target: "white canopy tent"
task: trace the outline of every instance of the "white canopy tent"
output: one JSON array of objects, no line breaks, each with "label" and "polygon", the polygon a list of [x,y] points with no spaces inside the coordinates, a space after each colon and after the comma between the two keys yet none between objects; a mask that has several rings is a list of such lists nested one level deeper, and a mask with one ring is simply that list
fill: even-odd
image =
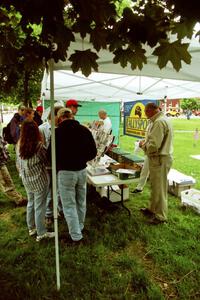
[{"label": "white canopy tent", "polygon": [[[52,178],[54,210],[54,221],[56,237],[55,241],[56,255],[56,266],[57,288],[59,291],[60,287],[59,254],[58,239],[57,212],[56,172],[55,153],[55,134],[54,111],[54,100],[65,100],[70,98],[74,98],[78,100],[119,101],[124,101],[142,99],[162,99],[165,95],[169,98],[175,98],[198,97],[200,89],[200,45],[195,39],[191,44],[189,50],[192,57],[192,61],[190,65],[183,63],[180,72],[176,72],[169,63],[162,71],[157,67],[157,58],[151,55],[147,55],[147,64],[143,67],[142,71],[133,70],[129,67],[123,68],[118,64],[113,64],[113,55],[106,50],[101,50],[98,54],[99,73],[92,74],[87,78],[78,73],[74,74],[67,70],[71,70],[71,64],[68,60],[54,64],[51,59],[49,63],[49,73],[45,73],[43,79],[42,84],[41,95],[47,99],[51,99],[51,105],[52,149]],[[84,50],[93,48],[89,42],[76,37],[76,42],[72,43],[68,55],[72,54],[76,50]],[[150,53],[148,48],[146,53]],[[180,82],[176,80],[185,80]]]},{"label": "white canopy tent", "polygon": [[[71,70],[71,63],[68,59],[64,62],[60,61],[54,65],[54,94],[56,100],[65,100],[71,98],[83,101],[131,101],[139,99],[163,99],[165,95],[170,99],[196,97],[200,97],[200,43],[194,38],[190,44],[189,51],[192,57],[191,65],[188,65],[182,62],[182,67],[179,72],[175,71],[170,63],[161,71],[157,65],[157,57],[152,55],[152,49],[146,47],[147,55],[147,63],[141,71],[137,69],[133,71],[128,65],[125,69],[118,64],[113,64],[113,56],[108,50],[102,50],[98,53],[99,59],[98,58],[99,69],[99,73],[93,72],[89,77],[85,77],[81,72],[73,73]],[[70,47],[68,57],[76,50],[85,50],[89,48],[95,51],[87,40],[76,37],[76,42],[73,42]],[[50,99],[50,80],[48,74],[44,74],[42,85],[42,93],[44,93],[46,99]]]},{"label": "white canopy tent", "polygon": [[[124,101],[122,102],[144,99],[163,99],[165,95],[169,99],[200,97],[200,82],[196,82],[179,80],[173,80],[154,77],[124,75],[103,73],[93,73],[87,78],[79,72],[74,74],[72,71],[64,71],[54,71],[54,91],[56,100],[64,100],[72,98],[82,101]],[[48,77],[43,91],[46,99],[50,99],[50,88],[49,77]]]}]

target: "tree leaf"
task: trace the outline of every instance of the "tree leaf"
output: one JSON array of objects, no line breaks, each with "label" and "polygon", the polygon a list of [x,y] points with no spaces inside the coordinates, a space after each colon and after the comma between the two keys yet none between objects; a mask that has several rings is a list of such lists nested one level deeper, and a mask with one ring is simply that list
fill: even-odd
[{"label": "tree leaf", "polygon": [[91,33],[90,37],[90,41],[94,46],[94,48],[98,51],[102,48],[106,49],[107,45],[107,34],[108,34],[106,30],[105,29],[96,27]]},{"label": "tree leaf", "polygon": [[87,77],[91,74],[93,68],[97,73],[98,71],[98,65],[96,61],[99,58],[97,54],[88,49],[89,50],[81,51],[76,50],[75,53],[70,56],[69,61],[73,62],[72,63],[71,67],[74,73],[80,70],[81,70],[83,74]]},{"label": "tree leaf", "polygon": [[178,39],[181,39],[185,37],[192,38],[193,33],[193,29],[196,22],[192,20],[185,19],[185,20],[179,23],[175,23],[175,26],[172,31],[172,34],[177,34]]},{"label": "tree leaf", "polygon": [[130,63],[133,70],[137,68],[137,67],[141,70],[143,66],[144,63],[146,63],[145,50],[138,46],[139,47],[134,47],[134,50],[130,48],[130,47],[124,50],[122,48],[118,50],[114,51],[115,56],[113,60],[113,63],[120,63],[123,68],[127,66],[128,63]]},{"label": "tree leaf", "polygon": [[181,69],[181,61],[183,60],[185,63],[190,64],[191,62],[191,56],[187,50],[189,45],[188,43],[183,43],[183,44],[178,40],[172,43],[166,42],[162,42],[159,47],[157,47],[152,54],[158,56],[158,60],[157,63],[160,68],[161,69],[165,67],[170,60],[175,70],[178,71]]},{"label": "tree leaf", "polygon": [[131,62],[131,67],[133,70],[137,68],[137,66],[140,70],[144,67],[142,66],[147,63],[147,59],[145,55],[145,53],[146,51],[140,47],[135,47],[135,50],[132,56],[131,61],[129,60],[130,64]]},{"label": "tree leaf", "polygon": [[129,60],[130,52],[129,50],[123,50],[122,48],[120,49],[119,49],[115,51],[114,52],[115,58],[114,56],[113,63],[115,64],[120,63],[120,64],[123,68],[127,66],[128,60]]},{"label": "tree leaf", "polygon": [[85,20],[78,19],[73,25],[72,27],[75,32],[80,33],[81,37],[84,38],[86,37],[86,34],[91,32],[90,22],[89,22]]}]

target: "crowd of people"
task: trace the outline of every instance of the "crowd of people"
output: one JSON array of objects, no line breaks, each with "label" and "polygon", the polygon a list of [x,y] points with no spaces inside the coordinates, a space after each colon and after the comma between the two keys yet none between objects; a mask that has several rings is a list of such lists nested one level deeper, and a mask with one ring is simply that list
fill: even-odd
[{"label": "crowd of people", "polygon": [[[1,136],[0,145],[1,145],[0,186],[2,192],[15,201],[17,206],[27,205],[27,209],[26,218],[28,230],[30,236],[36,236],[36,241],[54,237],[54,233],[47,230],[49,224],[53,223],[53,211],[51,163],[51,113],[49,113],[46,123],[42,121],[43,106],[38,106],[35,111],[31,108],[26,108],[23,104],[19,104],[18,111],[14,115],[10,122],[10,131],[16,154],[16,165],[27,195],[27,199],[17,192],[11,178],[6,165],[8,154],[5,142]],[[80,105],[76,100],[71,99],[66,102],[65,107],[61,106],[54,107],[56,147],[57,185],[58,191],[57,208],[59,214],[64,216],[68,226],[69,236],[69,242],[78,243],[83,240],[83,232],[86,212],[86,166],[87,162],[95,158],[97,153],[95,141],[90,130],[74,119]],[[105,111],[100,110],[99,115],[103,114],[99,121],[102,127],[107,116]]]},{"label": "crowd of people", "polygon": [[[0,154],[1,158],[0,171],[0,185],[1,191],[11,198],[20,206],[27,203],[27,211],[26,216],[28,231],[30,236],[36,236],[37,243],[43,239],[55,237],[54,233],[47,230],[47,223],[53,221],[53,213],[51,179],[51,114],[50,112],[47,121],[43,123],[41,118],[43,110],[41,106],[37,107],[35,111],[31,108],[27,108],[19,104],[18,111],[13,117],[10,123],[11,134],[13,138],[16,154],[16,164],[27,195],[27,201],[21,194],[17,192],[8,171],[6,164],[8,157],[8,153],[6,149],[4,139],[0,138]],[[57,201],[58,205],[58,212],[64,216],[68,227],[69,234],[68,241],[77,244],[83,240],[83,232],[86,213],[86,189],[87,177],[86,170],[87,162],[95,158],[97,154],[97,150],[95,141],[91,132],[87,127],[80,124],[75,118],[79,106],[82,106],[75,100],[70,99],[66,103],[65,107],[59,106],[54,108],[55,122],[55,137],[58,197]],[[148,208],[141,209],[144,215],[150,218],[149,223],[154,224],[159,224],[167,221],[167,175],[172,163],[172,130],[170,122],[163,114],[155,103],[148,103],[145,108],[145,113],[150,122],[145,140],[140,141],[139,145],[146,155],[143,171],[141,175],[142,184],[135,189],[134,193],[141,192],[149,174],[150,174],[151,190],[150,204]],[[105,132],[112,131],[112,124],[105,110],[99,110],[99,121],[95,122],[99,126],[103,126]]]}]

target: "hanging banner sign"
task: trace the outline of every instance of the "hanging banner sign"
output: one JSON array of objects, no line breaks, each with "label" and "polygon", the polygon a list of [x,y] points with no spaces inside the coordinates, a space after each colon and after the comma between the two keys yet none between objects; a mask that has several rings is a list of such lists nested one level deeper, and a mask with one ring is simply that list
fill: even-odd
[{"label": "hanging banner sign", "polygon": [[125,102],[124,105],[124,134],[126,135],[133,136],[139,138],[144,138],[146,134],[146,129],[149,121],[148,120],[145,114],[145,107],[147,103],[152,102],[156,103],[157,105],[157,100],[141,100],[139,101]]}]

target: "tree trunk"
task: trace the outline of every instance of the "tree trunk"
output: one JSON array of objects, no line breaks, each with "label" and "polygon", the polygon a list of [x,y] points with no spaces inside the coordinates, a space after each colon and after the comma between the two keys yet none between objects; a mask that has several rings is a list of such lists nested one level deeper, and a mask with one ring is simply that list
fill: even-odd
[{"label": "tree trunk", "polygon": [[32,107],[32,101],[28,98],[30,98],[29,86],[30,72],[25,70],[24,77],[24,105],[27,107]]}]

